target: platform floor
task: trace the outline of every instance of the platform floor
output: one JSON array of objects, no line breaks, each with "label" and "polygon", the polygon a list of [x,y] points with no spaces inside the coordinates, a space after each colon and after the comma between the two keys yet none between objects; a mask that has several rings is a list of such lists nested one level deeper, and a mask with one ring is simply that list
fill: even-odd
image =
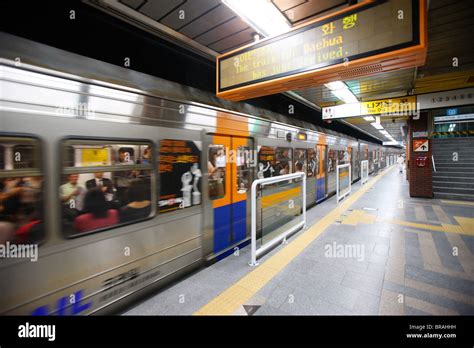
[{"label": "platform floor", "polygon": [[474,202],[468,202],[409,198],[408,183],[395,167],[391,167],[373,177],[364,186],[356,182],[350,196],[337,204],[334,197],[308,211],[309,228],[295,234],[286,245],[279,246],[259,260],[259,267],[248,266],[250,247],[242,249],[238,256],[232,255],[209,267],[202,269],[128,310],[124,315],[391,315],[474,315]]}]

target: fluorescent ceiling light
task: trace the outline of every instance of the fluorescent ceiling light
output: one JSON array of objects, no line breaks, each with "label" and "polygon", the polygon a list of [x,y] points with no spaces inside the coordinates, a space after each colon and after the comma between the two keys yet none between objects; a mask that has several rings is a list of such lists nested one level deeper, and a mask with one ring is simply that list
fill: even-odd
[{"label": "fluorescent ceiling light", "polygon": [[331,93],[339,99],[345,102],[346,103],[358,103],[358,99],[355,96],[350,90],[345,83],[344,83],[340,81],[335,81],[324,84],[326,87],[331,90]]},{"label": "fluorescent ceiling light", "polygon": [[347,89],[347,88],[346,84],[340,81],[334,81],[332,82],[326,83],[325,86],[332,91],[342,89]]},{"label": "fluorescent ceiling light", "polygon": [[375,118],[371,116],[362,117],[364,118],[364,120],[371,122],[375,121]]},{"label": "fluorescent ceiling light", "polygon": [[373,122],[370,124],[375,128],[379,130],[385,129],[383,127],[383,125],[382,127],[379,123]]},{"label": "fluorescent ceiling light", "polygon": [[389,135],[389,133],[385,130],[380,130],[379,132],[385,135]]},{"label": "fluorescent ceiling light", "polygon": [[283,15],[271,1],[265,0],[223,0],[221,1],[256,30],[265,36],[275,36],[291,30],[291,26]]},{"label": "fluorescent ceiling light", "polygon": [[335,90],[331,91],[333,95],[334,95],[338,98],[346,103],[356,103],[359,101],[358,100],[352,93],[349,89],[338,89],[340,90]]}]

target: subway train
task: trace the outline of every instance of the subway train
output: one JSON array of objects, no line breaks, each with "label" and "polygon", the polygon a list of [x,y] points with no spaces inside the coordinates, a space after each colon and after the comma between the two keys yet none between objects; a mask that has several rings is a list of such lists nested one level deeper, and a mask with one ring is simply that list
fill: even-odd
[{"label": "subway train", "polygon": [[218,99],[212,94],[5,34],[0,32],[0,80],[2,91],[0,102],[0,239],[3,256],[0,260],[0,314],[5,315],[85,315],[111,313],[197,268],[220,259],[248,243],[250,236],[250,186],[254,179],[301,171],[307,175],[307,205],[312,207],[336,192],[336,165],[351,163],[353,182],[360,178],[360,160],[369,160],[370,172],[376,172],[389,164],[400,150],[363,141],[242,103],[237,104]]}]

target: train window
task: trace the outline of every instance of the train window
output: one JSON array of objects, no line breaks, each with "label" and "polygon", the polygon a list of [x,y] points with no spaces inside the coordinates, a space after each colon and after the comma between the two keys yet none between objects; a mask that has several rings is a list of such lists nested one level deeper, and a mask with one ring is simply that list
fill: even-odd
[{"label": "train window", "polygon": [[340,165],[345,164],[349,164],[350,162],[350,153],[349,151],[341,150],[336,152],[338,152],[338,160],[337,164]]},{"label": "train window", "polygon": [[63,171],[59,191],[62,209],[62,221],[64,233],[68,236],[75,236],[100,231],[118,226],[125,223],[136,222],[150,217],[154,210],[152,204],[152,143],[134,143],[120,144],[103,141],[85,140],[66,140],[63,145]]},{"label": "train window", "polygon": [[337,164],[338,158],[338,152],[337,150],[329,149],[328,152],[328,173],[336,171]]},{"label": "train window", "polygon": [[209,196],[211,200],[219,199],[225,196],[226,154],[226,150],[224,145],[220,145],[210,144],[208,150],[208,173],[209,175],[208,180]]},{"label": "train window", "polygon": [[242,194],[246,193],[248,191],[250,184],[250,151],[249,147],[245,146],[238,146],[237,151],[236,165],[237,167],[237,193]]},{"label": "train window", "polygon": [[276,176],[288,174],[292,173],[292,162],[291,149],[289,148],[282,148],[278,147],[277,149],[276,147],[276,154],[275,171],[274,176]]},{"label": "train window", "polygon": [[317,168],[318,170],[318,160],[316,152],[314,149],[308,149],[307,152],[307,177],[316,177],[317,173],[318,173]]},{"label": "train window", "polygon": [[275,147],[265,146],[259,146],[258,151],[258,165],[257,178],[259,179],[266,178],[274,176],[275,170],[274,168],[275,164],[275,154],[276,150]]},{"label": "train window", "polygon": [[44,238],[45,234],[43,209],[44,205],[43,196],[43,177],[40,162],[40,144],[38,140],[30,138],[0,137],[1,164],[0,169],[0,245],[8,242],[16,244],[29,244],[41,242]]},{"label": "train window", "polygon": [[14,159],[13,163],[14,165],[14,169],[19,169],[30,168],[34,166],[35,156],[35,149],[33,145],[29,144],[22,144],[20,145],[15,145],[13,148],[13,153]]},{"label": "train window", "polygon": [[160,181],[159,210],[162,213],[190,207],[201,204],[201,181],[202,173],[200,168],[201,158],[201,150],[202,146],[200,141],[191,141],[166,139],[160,141],[159,153],[160,157],[159,166]]},{"label": "train window", "polygon": [[306,149],[295,149],[295,155],[294,164],[295,172],[307,172],[307,154]]}]

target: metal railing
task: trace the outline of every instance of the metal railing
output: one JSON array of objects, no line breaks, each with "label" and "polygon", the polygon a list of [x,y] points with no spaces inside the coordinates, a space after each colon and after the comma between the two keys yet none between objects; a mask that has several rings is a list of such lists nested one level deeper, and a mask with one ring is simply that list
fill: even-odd
[{"label": "metal railing", "polygon": [[[251,260],[249,263],[250,266],[258,266],[257,257],[281,241],[285,242],[287,237],[301,228],[306,228],[306,176],[304,172],[296,173],[255,180],[252,184],[251,191]],[[257,186],[259,185],[263,186],[293,179],[296,179],[301,177],[302,188],[301,192],[302,196],[302,209],[303,221],[300,222],[274,238],[257,249]]]},{"label": "metal railing", "polygon": [[434,156],[433,155],[431,156],[433,168],[434,172],[437,172],[435,164]]}]

